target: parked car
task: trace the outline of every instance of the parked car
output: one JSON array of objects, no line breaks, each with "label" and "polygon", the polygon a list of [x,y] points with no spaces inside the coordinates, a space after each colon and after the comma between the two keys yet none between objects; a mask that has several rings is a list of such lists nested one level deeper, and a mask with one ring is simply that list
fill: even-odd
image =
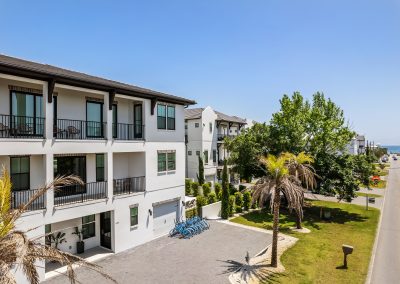
[{"label": "parked car", "polygon": [[395,160],[396,162],[397,158],[396,156],[395,156],[393,156],[393,160]]}]

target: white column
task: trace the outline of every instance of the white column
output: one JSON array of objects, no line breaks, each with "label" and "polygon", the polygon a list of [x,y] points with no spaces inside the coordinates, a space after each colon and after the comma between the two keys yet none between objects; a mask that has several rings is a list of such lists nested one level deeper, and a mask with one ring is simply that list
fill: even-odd
[{"label": "white column", "polygon": [[[45,180],[46,184],[47,184],[53,181],[54,177],[54,166],[53,164],[54,156],[51,152],[51,154],[45,154],[44,161],[45,176]],[[48,212],[52,212],[53,211],[54,203],[54,191],[55,190],[51,189],[47,191],[46,196],[46,208]]]},{"label": "white column", "polygon": [[112,134],[112,125],[113,121],[112,116],[113,118],[112,111],[113,110],[109,110],[109,98],[110,94],[108,94],[104,96],[104,104],[106,115],[106,124],[107,122],[106,129],[106,137],[108,141],[111,141],[113,139]]},{"label": "white column", "polygon": [[48,83],[44,81],[43,86],[43,107],[45,118],[45,138],[48,139],[53,139],[53,103],[49,103],[48,100]]},{"label": "white column", "polygon": [[109,150],[106,154],[106,158],[107,166],[106,164],[107,172],[107,186],[108,192],[107,196],[110,200],[113,196],[113,153]]}]

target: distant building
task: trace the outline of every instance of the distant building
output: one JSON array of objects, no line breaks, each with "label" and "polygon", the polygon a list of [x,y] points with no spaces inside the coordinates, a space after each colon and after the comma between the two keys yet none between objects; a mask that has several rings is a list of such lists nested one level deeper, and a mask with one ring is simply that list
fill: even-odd
[{"label": "distant building", "polygon": [[[223,161],[229,157],[229,153],[224,146],[224,138],[237,136],[247,126],[249,122],[252,126],[253,122],[236,116],[230,116],[212,109],[209,105],[205,108],[201,108],[185,109],[186,153],[187,164],[186,174],[187,178],[197,179],[198,169],[198,156],[202,154],[204,165],[205,181],[215,182],[221,178],[221,174],[223,167]],[[229,179],[233,182],[235,178],[229,172]]]},{"label": "distant building", "polygon": [[366,145],[366,140],[364,135],[358,135],[358,133],[355,137],[354,136],[348,146],[348,153],[352,155],[356,155],[365,153]]}]

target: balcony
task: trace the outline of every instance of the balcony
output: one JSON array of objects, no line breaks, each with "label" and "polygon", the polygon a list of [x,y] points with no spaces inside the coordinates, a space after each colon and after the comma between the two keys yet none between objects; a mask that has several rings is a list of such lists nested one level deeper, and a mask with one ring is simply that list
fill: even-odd
[{"label": "balcony", "polygon": [[116,140],[144,140],[144,125],[138,124],[134,124],[116,123],[118,124],[113,124],[113,138]]},{"label": "balcony", "polygon": [[87,183],[83,185],[74,185],[62,187],[54,192],[54,206],[60,206],[70,204],[78,203],[82,203],[94,200],[103,199],[107,198],[107,181],[101,182],[95,182]]},{"label": "balcony", "polygon": [[142,176],[140,177],[136,177],[120,179],[114,179],[114,189],[113,191],[114,195],[122,195],[136,193],[145,191],[145,178],[146,177]]},{"label": "balcony", "polygon": [[[12,191],[11,200],[11,207],[12,209],[16,209],[25,204],[38,192],[37,188],[36,190],[28,190]],[[27,207],[27,211],[31,211],[45,209],[46,207],[46,194],[42,194],[34,201]]]},{"label": "balcony", "polygon": [[0,114],[0,138],[43,138],[44,136],[45,122],[45,118],[24,116],[6,115]]},{"label": "balcony", "polygon": [[223,141],[226,137],[231,138],[235,137],[237,135],[222,134],[217,134],[217,139],[219,142],[223,142]]},{"label": "balcony", "polygon": [[106,123],[102,122],[90,121],[75,120],[63,119],[57,119],[57,123],[53,126],[54,137],[57,139],[61,139],[92,140],[98,140],[105,139]]}]

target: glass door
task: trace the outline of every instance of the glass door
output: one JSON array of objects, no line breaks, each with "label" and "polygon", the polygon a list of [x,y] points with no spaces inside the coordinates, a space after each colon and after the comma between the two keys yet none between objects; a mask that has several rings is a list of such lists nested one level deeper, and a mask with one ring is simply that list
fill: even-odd
[{"label": "glass door", "polygon": [[142,109],[142,104],[135,104],[134,107],[134,138],[143,138],[143,128]]},{"label": "glass door", "polygon": [[87,101],[86,120],[86,136],[88,137],[99,138],[104,137],[103,134],[103,103],[101,102],[97,102]]},{"label": "glass door", "polygon": [[[81,178],[84,183],[86,182],[86,156],[65,156],[61,157],[54,157],[54,176],[56,177],[58,176],[75,175]],[[66,186],[59,190],[55,191],[55,197],[65,196],[79,194],[86,192],[86,185],[69,185],[71,186]]]},{"label": "glass door", "polygon": [[34,134],[35,126],[35,95],[15,92],[11,92],[11,125],[10,130],[11,128],[13,134],[18,135],[30,135]]},{"label": "glass door", "polygon": [[101,246],[106,248],[111,249],[111,211],[106,211],[108,212],[104,212],[100,213],[100,244]]}]

